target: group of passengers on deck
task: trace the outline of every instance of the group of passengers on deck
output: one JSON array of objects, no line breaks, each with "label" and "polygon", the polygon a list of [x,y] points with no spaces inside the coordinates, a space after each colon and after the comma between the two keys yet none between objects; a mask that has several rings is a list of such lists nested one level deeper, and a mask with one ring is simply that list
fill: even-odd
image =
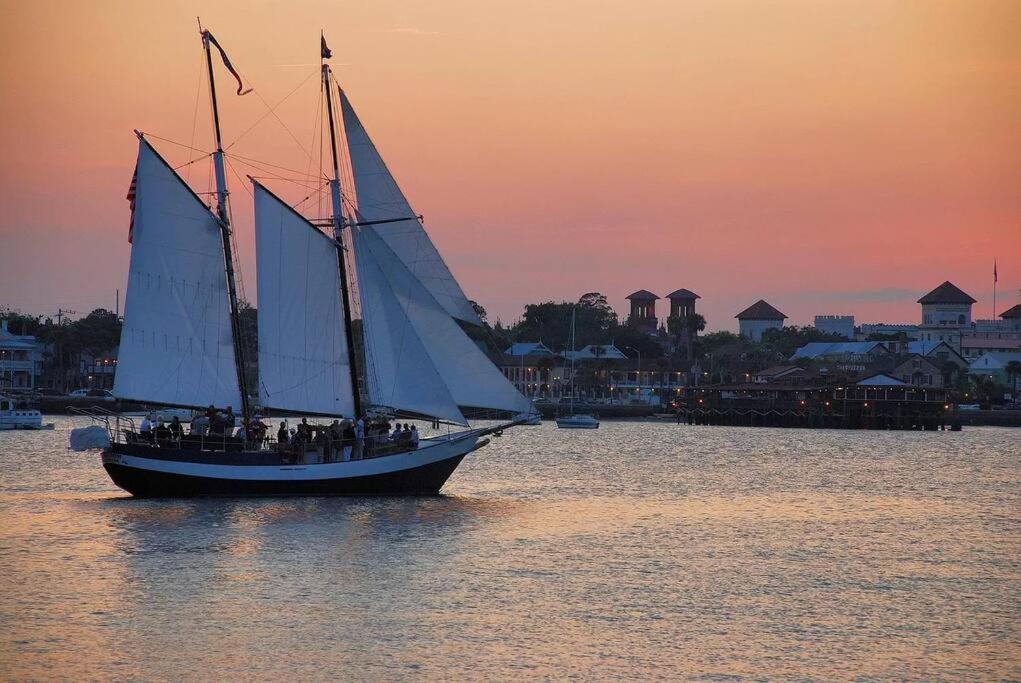
[{"label": "group of passengers on deck", "polygon": [[[309,424],[305,417],[294,427],[290,427],[287,421],[281,421],[276,434],[276,448],[285,461],[296,463],[305,461],[312,454],[316,462],[341,462],[417,449],[420,438],[416,425],[398,423],[394,425],[385,417],[334,420],[331,424]],[[231,406],[222,411],[211,405],[205,412],[195,415],[191,421],[187,438],[196,437],[203,439],[235,439],[250,447],[260,448],[264,445],[269,445],[268,428],[258,415],[235,430],[237,418]],[[162,417],[151,414],[144,416],[138,434],[143,440],[162,445],[179,444],[185,436],[183,424],[175,415],[168,424]]]}]

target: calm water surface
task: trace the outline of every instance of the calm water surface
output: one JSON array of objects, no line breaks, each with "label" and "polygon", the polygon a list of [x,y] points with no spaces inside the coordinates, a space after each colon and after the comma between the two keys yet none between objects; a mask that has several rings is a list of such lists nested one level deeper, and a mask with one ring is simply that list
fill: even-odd
[{"label": "calm water surface", "polygon": [[468,459],[437,499],[272,499],[135,501],[111,485],[94,454],[65,451],[67,421],[57,418],[56,432],[0,434],[0,674],[5,679],[425,679],[606,678],[735,679],[1021,679],[1021,431],[977,427],[958,433],[816,431],[605,423],[599,431],[557,431],[552,424],[514,430]]}]

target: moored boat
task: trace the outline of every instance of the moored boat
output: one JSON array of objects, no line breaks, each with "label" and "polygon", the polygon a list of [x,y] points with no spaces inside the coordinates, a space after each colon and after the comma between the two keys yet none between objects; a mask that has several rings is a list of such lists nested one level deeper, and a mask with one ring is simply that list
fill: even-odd
[{"label": "moored boat", "polygon": [[556,418],[557,428],[566,429],[597,429],[600,425],[599,421],[591,415],[583,414],[573,414]]},{"label": "moored boat", "polygon": [[23,407],[19,407],[14,399],[0,395],[0,430],[32,430],[53,429],[54,425],[50,423],[43,424],[40,411]]},{"label": "moored boat", "polygon": [[599,422],[594,416],[586,414],[578,414],[574,413],[575,380],[576,324],[575,326],[576,308],[572,311],[571,330],[571,371],[569,414],[565,416],[560,416],[555,419],[558,429],[595,429],[599,427]]}]

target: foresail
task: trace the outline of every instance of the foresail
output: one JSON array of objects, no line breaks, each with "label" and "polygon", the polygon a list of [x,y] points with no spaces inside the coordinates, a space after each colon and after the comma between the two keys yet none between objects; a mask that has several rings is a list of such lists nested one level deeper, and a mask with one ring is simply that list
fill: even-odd
[{"label": "foresail", "polygon": [[345,94],[341,91],[341,105],[354,182],[359,219],[363,221],[388,220],[404,218],[408,219],[377,226],[377,233],[399,256],[409,270],[451,316],[476,325],[482,324],[473,308],[429,237],[418,220],[414,218],[414,212],[372,142]]},{"label": "foresail", "polygon": [[425,415],[457,424],[468,424],[432,362],[424,345],[414,328],[410,325],[401,303],[380,266],[367,248],[361,242],[356,227],[355,232],[355,257],[361,306],[366,367],[366,384],[370,403],[375,406]]},{"label": "foresail", "polygon": [[256,181],[255,188],[260,396],[263,407],[300,413],[353,416],[354,410],[336,244]]},{"label": "foresail", "polygon": [[[373,227],[354,228],[360,290],[367,322],[366,337],[380,326],[379,321],[372,321],[365,312],[367,298],[371,302],[372,292],[365,293],[369,283],[377,289],[386,289],[393,300],[390,308],[380,310],[388,320],[392,339],[414,339],[424,353],[418,352],[411,372],[427,365],[438,377],[456,405],[504,411],[516,414],[531,412],[531,404],[506,378],[413,275]],[[409,367],[398,369],[395,381],[402,382]],[[369,282],[365,282],[364,272],[370,273]]]},{"label": "foresail", "polygon": [[139,147],[130,267],[114,392],[120,398],[146,402],[199,407],[209,405],[240,407],[241,403],[234,347],[220,222],[144,138]]}]

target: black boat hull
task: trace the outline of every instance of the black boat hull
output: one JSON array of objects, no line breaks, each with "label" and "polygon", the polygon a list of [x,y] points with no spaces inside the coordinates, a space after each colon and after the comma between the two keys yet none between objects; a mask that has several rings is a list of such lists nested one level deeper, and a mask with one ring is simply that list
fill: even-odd
[{"label": "black boat hull", "polygon": [[[137,497],[154,498],[218,496],[285,496],[436,495],[466,455],[488,442],[467,438],[422,449],[422,457],[406,454],[342,463],[296,465],[266,465],[214,464],[209,462],[208,453],[190,461],[181,453],[163,455],[150,448],[141,449],[118,444],[103,453],[103,465],[114,484]],[[228,455],[219,454],[227,460],[237,460]]]}]

